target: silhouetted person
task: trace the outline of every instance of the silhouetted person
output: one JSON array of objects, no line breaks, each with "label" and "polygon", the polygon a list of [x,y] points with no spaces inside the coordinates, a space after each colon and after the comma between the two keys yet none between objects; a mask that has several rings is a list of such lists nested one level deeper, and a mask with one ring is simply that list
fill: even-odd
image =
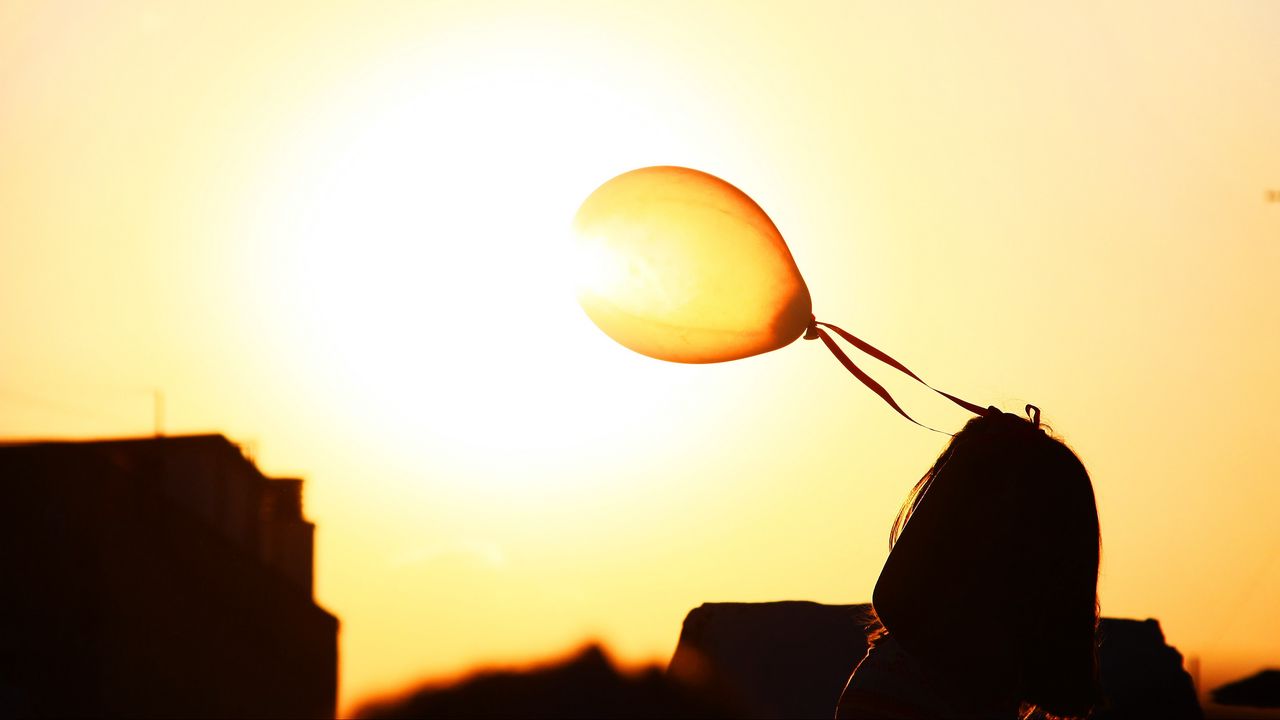
[{"label": "silhouetted person", "polygon": [[891,551],[873,592],[873,607],[881,627],[840,697],[836,717],[887,720],[958,718],[1014,718],[1032,716],[1083,717],[1099,699],[1096,632],[1099,617],[1096,592],[1100,545],[1099,525],[1092,487],[1085,468],[1069,448],[1040,429],[1036,409],[1033,422],[992,409],[967,423],[910,493],[890,533]]}]

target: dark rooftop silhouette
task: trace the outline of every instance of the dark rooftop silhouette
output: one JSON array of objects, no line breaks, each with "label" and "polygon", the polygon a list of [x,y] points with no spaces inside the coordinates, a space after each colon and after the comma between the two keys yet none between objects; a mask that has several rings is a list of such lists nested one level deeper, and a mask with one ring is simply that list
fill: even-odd
[{"label": "dark rooftop silhouette", "polygon": [[313,525],[301,516],[301,479],[269,479],[221,434],[75,442],[8,443],[0,446],[0,474],[5,500],[0,511],[0,561],[6,569],[7,590],[0,598],[0,715],[46,716],[333,717],[336,701],[338,620],[312,600]]},{"label": "dark rooftop silhouette", "polygon": [[1272,669],[1265,669],[1254,675],[1220,686],[1210,693],[1214,703],[1225,705],[1242,706],[1265,708],[1280,708],[1280,670]]},{"label": "dark rooftop silhouette", "polygon": [[[707,603],[689,612],[666,675],[653,668],[628,676],[618,672],[599,648],[591,646],[569,659],[523,670],[484,670],[453,684],[422,687],[401,697],[368,704],[358,712],[359,717],[388,720],[414,717],[527,718],[577,718],[708,717],[763,718],[833,717],[841,690],[866,650],[867,632],[872,617],[869,604],[830,605],[801,601],[759,603]],[[1099,648],[1104,700],[1092,717],[1096,720],[1142,719],[1197,720],[1203,717],[1190,675],[1183,669],[1181,655],[1166,643],[1156,620],[1102,619]]]},{"label": "dark rooftop silhouette", "polygon": [[[871,604],[833,605],[792,601],[765,603],[707,603],[691,611],[686,618],[668,673],[696,687],[728,697],[751,710],[743,718],[832,717],[842,688],[867,648],[866,636]],[[1203,717],[1190,676],[1183,670],[1181,654],[1165,643],[1158,622],[1105,618],[1101,622],[1099,651],[1104,703],[1092,717],[1096,720],[1152,717],[1193,720]],[[974,632],[980,642],[981,627]]]}]

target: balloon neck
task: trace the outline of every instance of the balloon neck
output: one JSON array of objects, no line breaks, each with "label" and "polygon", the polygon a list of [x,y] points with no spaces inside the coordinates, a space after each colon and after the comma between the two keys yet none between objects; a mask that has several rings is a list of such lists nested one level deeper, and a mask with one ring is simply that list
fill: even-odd
[{"label": "balloon neck", "polygon": [[820,338],[816,318],[816,316],[811,315],[811,320],[805,331],[804,338],[806,340],[815,340]]}]

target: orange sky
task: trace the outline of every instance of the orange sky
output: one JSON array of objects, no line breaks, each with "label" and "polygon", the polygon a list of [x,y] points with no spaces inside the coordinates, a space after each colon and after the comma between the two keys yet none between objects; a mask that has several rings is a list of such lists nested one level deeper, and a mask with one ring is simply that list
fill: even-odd
[{"label": "orange sky", "polygon": [[[152,431],[152,387],[166,392],[168,432],[220,431],[251,446],[267,472],[305,475],[307,513],[318,522],[318,600],[342,618],[342,706],[483,662],[529,660],[598,636],[626,661],[666,660],[686,610],[706,600],[866,601],[886,552],[886,531],[898,503],[943,441],[901,420],[843,372],[816,342],[724,365],[686,366],[655,362],[611,343],[577,308],[566,272],[567,229],[578,204],[599,182],[636,166],[677,163],[719,174],[752,195],[782,231],[811,290],[817,314],[890,351],[931,382],[970,399],[1016,409],[1032,401],[1084,459],[1094,478],[1104,531],[1103,614],[1160,619],[1171,642],[1200,661],[1208,685],[1280,661],[1279,459],[1271,438],[1280,360],[1280,205],[1265,200],[1280,184],[1280,6],[1274,3],[1089,5],[812,3],[798,7],[740,3],[6,3],[0,7],[0,436],[115,436]],[[881,371],[885,383],[924,421],[957,428],[963,413]]]}]

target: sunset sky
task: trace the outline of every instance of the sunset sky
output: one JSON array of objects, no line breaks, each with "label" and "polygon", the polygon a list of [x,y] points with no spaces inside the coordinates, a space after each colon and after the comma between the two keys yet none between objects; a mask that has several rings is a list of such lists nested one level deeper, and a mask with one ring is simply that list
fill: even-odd
[{"label": "sunset sky", "polygon": [[[594,327],[575,301],[568,229],[579,204],[602,181],[635,167],[666,164],[698,168],[732,181],[764,208],[784,235],[813,296],[815,314],[883,348],[944,390],[1015,412],[1031,401],[1088,465],[1097,493],[1104,543],[1100,589],[1103,615],[1160,619],[1169,642],[1199,660],[1206,687],[1280,663],[1280,457],[1273,434],[1280,405],[1280,201],[1280,61],[1280,3],[478,2],[37,2],[0,3],[0,436],[11,439],[151,434],[154,390],[164,392],[166,433],[222,432],[251,451],[267,473],[306,477],[305,511],[317,524],[317,601],[341,618],[341,708],[486,663],[526,663],[599,638],[624,663],[666,662],[686,611],[705,601],[869,601],[897,506],[946,440],[905,422],[859,385],[814,341],[722,365],[667,364],[623,349]],[[872,362],[869,368],[924,422],[955,430],[966,414]]]}]

